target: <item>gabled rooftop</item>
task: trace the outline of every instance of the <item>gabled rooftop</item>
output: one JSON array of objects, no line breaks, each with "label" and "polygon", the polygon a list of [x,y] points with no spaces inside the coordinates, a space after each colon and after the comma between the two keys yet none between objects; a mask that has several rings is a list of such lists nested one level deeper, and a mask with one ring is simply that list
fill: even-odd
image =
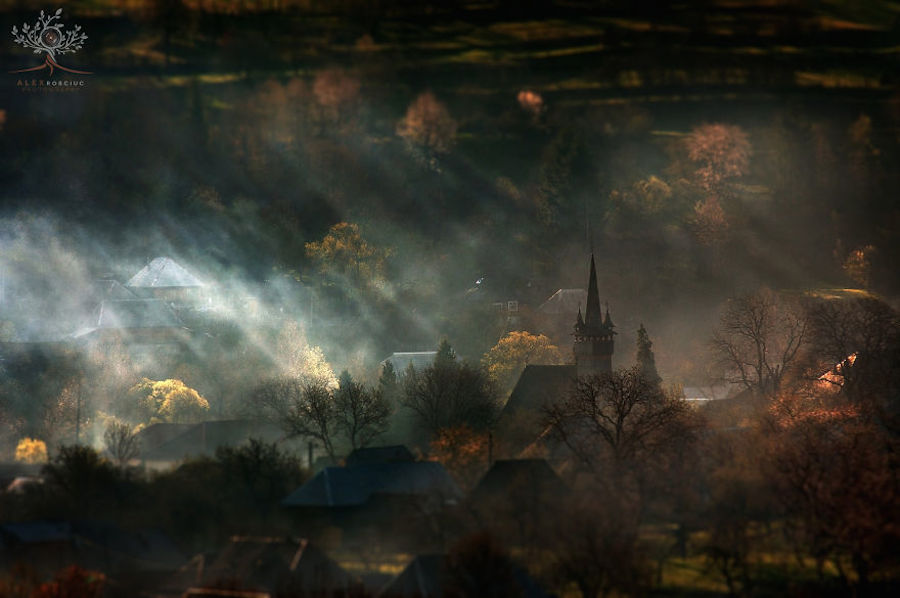
[{"label": "gabled rooftop", "polygon": [[437,354],[437,351],[420,351],[416,352],[395,352],[390,356],[382,361],[381,364],[390,361],[393,366],[396,373],[401,375],[412,364],[413,368],[420,371],[432,365]]},{"label": "gabled rooftop", "polygon": [[445,500],[454,500],[460,498],[462,492],[442,465],[436,462],[390,462],[386,463],[368,463],[343,467],[327,467],[284,499],[281,504],[290,507],[347,507],[364,505],[374,494],[411,495],[436,497]]},{"label": "gabled rooftop", "polygon": [[185,288],[205,286],[201,281],[172,259],[165,257],[157,257],[144,267],[127,282],[125,286],[132,288]]},{"label": "gabled rooftop", "polygon": [[164,301],[156,299],[133,299],[129,300],[108,300],[101,303],[95,327],[102,329],[174,328],[179,328],[183,325],[175,313]]}]

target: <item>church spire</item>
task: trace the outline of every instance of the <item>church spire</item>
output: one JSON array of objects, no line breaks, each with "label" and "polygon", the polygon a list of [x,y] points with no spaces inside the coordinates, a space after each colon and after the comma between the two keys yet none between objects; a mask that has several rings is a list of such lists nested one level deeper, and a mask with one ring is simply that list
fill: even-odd
[{"label": "church spire", "polygon": [[582,376],[600,374],[612,371],[611,360],[614,348],[614,337],[615,333],[607,304],[605,319],[600,303],[597,280],[595,261],[593,254],[591,256],[587,303],[583,318],[580,305],[573,335],[575,339],[573,350],[575,358],[577,375]]},{"label": "church spire", "polygon": [[600,304],[594,256],[592,252],[591,257],[587,300],[585,314],[585,324],[590,327],[593,326],[601,326],[603,317]]}]

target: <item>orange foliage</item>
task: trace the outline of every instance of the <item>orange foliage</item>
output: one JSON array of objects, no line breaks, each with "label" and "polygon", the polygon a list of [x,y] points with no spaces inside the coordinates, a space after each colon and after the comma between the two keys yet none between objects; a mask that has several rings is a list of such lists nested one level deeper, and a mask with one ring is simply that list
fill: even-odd
[{"label": "orange foliage", "polygon": [[316,75],[313,85],[313,93],[320,105],[331,108],[339,108],[353,101],[358,97],[360,86],[359,80],[340,69],[325,69]]},{"label": "orange foliage", "polygon": [[701,186],[708,190],[717,189],[725,180],[746,174],[749,164],[751,147],[746,135],[740,127],[721,124],[705,124],[693,129],[686,140],[688,155],[692,161],[699,163],[700,167],[695,173]]},{"label": "orange foliage", "polygon": [[523,109],[534,117],[539,116],[544,109],[544,101],[542,97],[539,93],[529,90],[521,90],[517,96],[517,100],[522,109]]},{"label": "orange foliage", "polygon": [[471,490],[487,468],[488,462],[488,441],[487,434],[475,432],[466,425],[450,428],[445,428],[438,431],[437,436],[430,444],[430,460],[439,462],[446,468],[465,491]]},{"label": "orange foliage", "polygon": [[102,595],[105,582],[105,576],[99,572],[83,569],[74,564],[58,572],[53,580],[42,584],[32,592],[32,598],[98,598]]},{"label": "orange foliage", "polygon": [[450,115],[446,107],[429,91],[419,95],[409,107],[397,130],[397,134],[413,144],[421,146],[438,153],[442,153],[448,151],[454,141],[457,130],[457,123]]},{"label": "orange foliage", "polygon": [[698,240],[705,245],[711,245],[723,241],[727,233],[729,225],[726,215],[718,200],[711,196],[704,200],[700,200],[695,204],[693,214],[690,221],[691,227]]},{"label": "orange foliage", "polygon": [[876,253],[876,249],[872,244],[852,250],[842,264],[842,268],[849,277],[862,288],[869,288],[872,265],[872,256]]}]

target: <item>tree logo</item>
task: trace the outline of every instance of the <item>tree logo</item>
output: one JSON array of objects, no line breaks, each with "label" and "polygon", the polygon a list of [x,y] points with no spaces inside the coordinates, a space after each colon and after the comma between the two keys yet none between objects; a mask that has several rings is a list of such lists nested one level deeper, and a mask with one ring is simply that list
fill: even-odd
[{"label": "tree logo", "polygon": [[42,9],[37,22],[32,26],[24,24],[21,31],[14,25],[12,29],[12,34],[15,42],[24,47],[33,49],[35,54],[45,54],[44,63],[39,66],[11,71],[11,73],[21,73],[49,69],[51,77],[55,69],[77,74],[92,74],[89,72],[71,69],[61,65],[55,60],[58,55],[73,53],[81,49],[83,44],[87,37],[79,25],[75,25],[72,29],[66,30],[66,26],[60,21],[62,11],[60,7],[53,15],[45,14]]}]

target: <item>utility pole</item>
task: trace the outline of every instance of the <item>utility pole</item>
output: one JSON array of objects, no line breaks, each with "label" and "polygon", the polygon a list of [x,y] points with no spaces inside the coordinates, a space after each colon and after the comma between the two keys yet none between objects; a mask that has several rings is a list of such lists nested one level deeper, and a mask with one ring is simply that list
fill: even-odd
[{"label": "utility pole", "polygon": [[76,446],[80,444],[80,416],[81,412],[82,392],[82,384],[80,379],[76,383],[77,385],[75,390],[76,394],[76,426],[75,435],[76,437],[75,442]]}]

